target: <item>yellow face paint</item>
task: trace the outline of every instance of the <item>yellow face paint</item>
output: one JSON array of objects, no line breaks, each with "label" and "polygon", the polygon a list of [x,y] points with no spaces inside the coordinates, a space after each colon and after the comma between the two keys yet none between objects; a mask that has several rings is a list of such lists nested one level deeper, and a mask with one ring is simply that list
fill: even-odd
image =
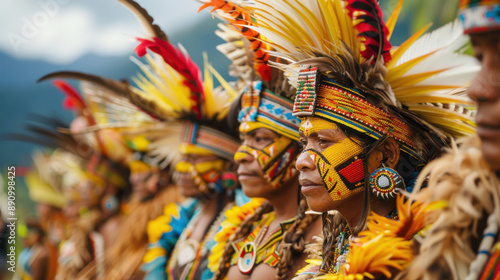
[{"label": "yellow face paint", "polygon": [[[317,169],[333,201],[344,200],[354,195],[363,191],[364,181],[364,174],[363,149],[356,143],[347,137],[338,142],[326,148],[322,153],[313,149],[308,149],[304,151],[309,153],[312,159],[315,163]],[[311,117],[309,118],[304,118],[301,123],[300,130],[306,137],[314,133],[320,132],[322,130],[339,128],[333,123],[319,118]]]},{"label": "yellow face paint", "polygon": [[190,143],[181,143],[179,147],[180,153],[184,155],[192,154],[193,155],[213,155],[214,153],[207,149],[202,148],[197,146]]},{"label": "yellow face paint", "polygon": [[[267,146],[262,149],[258,149],[245,145],[241,145],[234,157],[235,161],[238,162],[249,154],[257,160],[264,174],[264,178],[275,188],[294,177],[297,173],[295,166],[295,160],[300,151],[296,142],[288,137],[280,135],[276,138]],[[242,122],[240,125],[240,132],[245,134],[259,128],[265,128],[270,129],[266,126],[257,122]]]},{"label": "yellow face paint", "polygon": [[177,163],[176,167],[176,171],[183,173],[190,173],[193,177],[196,183],[202,186],[206,186],[207,183],[214,183],[220,178],[220,174],[224,171],[225,161],[221,159],[206,161],[194,164],[184,161]]},{"label": "yellow face paint", "polygon": [[134,160],[130,162],[129,163],[129,168],[131,173],[138,173],[145,172],[153,170],[158,170],[158,167],[154,167],[140,160]]},{"label": "yellow face paint", "polygon": [[314,133],[317,133],[322,130],[329,129],[336,129],[339,127],[334,123],[321,118],[313,117],[308,117],[306,118],[302,118],[301,120],[301,124],[299,128],[299,131],[303,133],[306,137],[309,136]]}]

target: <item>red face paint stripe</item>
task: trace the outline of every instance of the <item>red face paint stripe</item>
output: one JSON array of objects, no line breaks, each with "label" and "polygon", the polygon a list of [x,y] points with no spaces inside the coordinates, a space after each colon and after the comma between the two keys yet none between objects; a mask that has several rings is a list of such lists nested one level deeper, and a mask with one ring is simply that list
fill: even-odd
[{"label": "red face paint stripe", "polygon": [[339,169],[339,173],[346,178],[349,182],[349,183],[353,184],[360,181],[364,179],[364,168],[362,159],[358,159],[353,162],[344,168],[340,170]]}]

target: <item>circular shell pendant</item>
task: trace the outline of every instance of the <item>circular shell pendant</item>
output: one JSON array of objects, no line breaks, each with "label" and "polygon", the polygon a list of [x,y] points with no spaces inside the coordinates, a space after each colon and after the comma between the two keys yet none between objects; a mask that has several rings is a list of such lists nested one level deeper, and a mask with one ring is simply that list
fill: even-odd
[{"label": "circular shell pendant", "polygon": [[239,269],[241,273],[245,274],[249,274],[252,270],[255,264],[257,250],[254,242],[246,242],[240,250],[240,251],[238,255],[237,264]]},{"label": "circular shell pendant", "polygon": [[383,200],[395,197],[398,189],[404,189],[404,182],[399,174],[394,170],[390,168],[383,167],[374,171],[371,175],[369,181],[372,191],[378,198]]}]

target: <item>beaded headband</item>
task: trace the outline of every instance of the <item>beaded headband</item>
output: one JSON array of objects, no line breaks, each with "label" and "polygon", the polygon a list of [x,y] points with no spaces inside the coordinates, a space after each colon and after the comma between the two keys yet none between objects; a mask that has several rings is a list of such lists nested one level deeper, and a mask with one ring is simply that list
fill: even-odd
[{"label": "beaded headband", "polygon": [[181,146],[190,144],[209,151],[218,156],[230,160],[232,160],[235,153],[238,149],[240,145],[238,140],[233,138],[214,129],[192,122],[186,121],[183,125],[181,132]]},{"label": "beaded headband", "polygon": [[292,114],[293,101],[280,96],[264,88],[261,81],[250,82],[243,94],[242,99],[242,109],[239,114],[238,119],[241,122],[257,122],[274,131],[280,134],[297,141],[298,139],[298,131],[300,124],[300,120]]},{"label": "beaded headband", "polygon": [[347,86],[327,77],[321,76],[316,67],[301,66],[298,81],[297,93],[292,114],[299,117],[316,116],[338,123],[342,124],[350,128],[366,134],[375,139],[379,139],[385,135],[392,137],[402,144],[401,149],[419,160],[421,158],[417,152],[416,146],[414,142],[411,138],[412,133],[408,125],[396,116],[368,102],[362,92],[354,87]]},{"label": "beaded headband", "polygon": [[459,15],[463,23],[464,29],[464,34],[473,33],[486,32],[500,29],[500,1],[496,0],[461,0],[460,4],[460,8]]}]

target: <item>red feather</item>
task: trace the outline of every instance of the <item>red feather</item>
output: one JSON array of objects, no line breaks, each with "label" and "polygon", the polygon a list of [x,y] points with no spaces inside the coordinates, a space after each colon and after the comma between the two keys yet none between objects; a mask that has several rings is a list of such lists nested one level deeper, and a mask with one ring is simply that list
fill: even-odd
[{"label": "red feather", "polygon": [[390,51],[392,46],[388,40],[389,31],[383,20],[383,14],[376,0],[347,0],[347,4],[346,8],[353,21],[362,20],[354,26],[358,32],[357,37],[361,39],[366,48],[361,54],[365,59],[369,59],[374,58],[373,63],[378,59],[380,55],[383,57],[385,64],[391,60],[391,55]]},{"label": "red feather", "polygon": [[196,113],[197,120],[201,119],[201,105],[204,100],[204,90],[201,76],[201,72],[198,66],[193,62],[189,56],[184,54],[180,49],[165,41],[158,38],[153,38],[153,41],[146,39],[136,38],[140,43],[135,49],[135,51],[140,58],[147,53],[147,49],[161,56],[165,62],[169,65],[176,71],[185,77],[184,85],[186,85],[192,92],[191,98],[195,103],[192,108],[192,111]]},{"label": "red feather", "polygon": [[72,110],[76,109],[81,115],[86,106],[85,102],[83,99],[80,95],[70,84],[63,80],[55,80],[51,83],[57,88],[64,94],[67,96],[63,102],[63,106],[65,109]]},{"label": "red feather", "polygon": [[[67,96],[63,102],[63,106],[68,109],[75,109],[78,111],[79,115],[84,116],[87,120],[89,127],[97,124],[95,120],[92,115],[86,109],[88,108],[84,100],[80,95],[70,84],[63,80],[57,80],[57,79],[52,82],[55,87],[59,89],[62,93]],[[108,153],[103,142],[102,136],[99,131],[95,132],[97,143],[102,154],[107,155]]]}]

